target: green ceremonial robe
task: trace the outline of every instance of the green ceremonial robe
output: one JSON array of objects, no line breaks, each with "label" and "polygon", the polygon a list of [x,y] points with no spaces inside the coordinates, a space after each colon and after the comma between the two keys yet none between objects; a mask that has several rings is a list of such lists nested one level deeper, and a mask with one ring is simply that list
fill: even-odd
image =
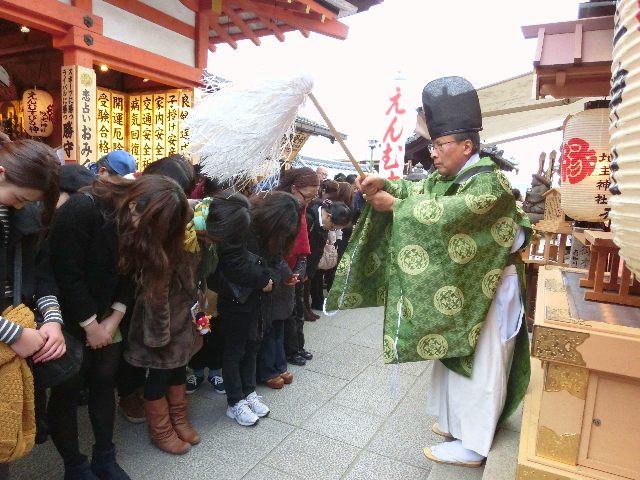
[{"label": "green ceremonial robe", "polygon": [[[444,177],[435,172],[422,182],[385,181],[385,190],[396,198],[392,213],[377,213],[367,204],[354,230],[349,245],[337,268],[335,279],[327,300],[326,311],[385,305],[383,348],[385,363],[397,363],[434,359],[439,359],[450,369],[469,378],[472,372],[474,349],[503,270],[507,265],[519,263],[519,254],[509,254],[519,225],[524,229],[528,243],[532,229],[526,215],[516,206],[509,181],[490,158],[483,158],[453,177]],[[512,371],[517,370],[519,378],[509,379],[518,383],[517,396],[521,397],[528,382],[528,339],[525,325],[518,336]]]}]

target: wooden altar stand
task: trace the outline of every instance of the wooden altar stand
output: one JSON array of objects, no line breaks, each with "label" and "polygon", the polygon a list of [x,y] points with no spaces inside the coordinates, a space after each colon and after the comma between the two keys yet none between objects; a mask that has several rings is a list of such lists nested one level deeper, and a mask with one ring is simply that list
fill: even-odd
[{"label": "wooden altar stand", "polygon": [[588,271],[547,265],[540,267],[531,355],[532,379],[525,397],[516,480],[607,480],[640,479],[640,361],[640,308],[585,300],[580,281]]},{"label": "wooden altar stand", "polygon": [[633,273],[624,265],[624,261],[619,257],[619,248],[613,241],[613,234],[609,232],[586,230],[584,234],[586,243],[591,249],[591,259],[588,277],[580,280],[580,286],[589,289],[583,294],[586,300],[598,301],[640,307],[640,284]]}]

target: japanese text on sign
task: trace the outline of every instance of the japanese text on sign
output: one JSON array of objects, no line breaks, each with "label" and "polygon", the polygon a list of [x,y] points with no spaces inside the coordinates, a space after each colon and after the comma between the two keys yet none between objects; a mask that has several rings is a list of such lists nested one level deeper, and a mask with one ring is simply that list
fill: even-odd
[{"label": "japanese text on sign", "polygon": [[402,178],[404,166],[404,156],[405,140],[407,136],[404,126],[407,111],[402,106],[402,90],[400,86],[395,86],[395,92],[388,100],[385,116],[385,123],[386,127],[382,139],[382,156],[379,168],[379,173],[384,177],[390,180]]}]

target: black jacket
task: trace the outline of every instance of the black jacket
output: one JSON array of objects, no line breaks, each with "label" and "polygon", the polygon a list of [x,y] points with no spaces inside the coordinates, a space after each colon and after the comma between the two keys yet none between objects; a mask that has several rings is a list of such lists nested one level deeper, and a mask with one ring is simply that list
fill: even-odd
[{"label": "black jacket", "polygon": [[322,257],[328,237],[328,231],[323,228],[320,224],[319,212],[319,208],[321,204],[319,201],[314,201],[307,207],[306,214],[307,226],[311,253],[307,259],[307,267],[306,274],[309,279],[313,278],[318,266],[321,257]]},{"label": "black jacket", "polygon": [[[218,245],[218,270],[220,281],[218,304],[218,310],[223,321],[228,325],[227,330],[231,328],[237,331],[232,335],[239,337],[246,335],[249,340],[261,339],[264,323],[269,324],[272,311],[272,294],[261,292],[271,278],[275,284],[280,281],[280,276],[274,265],[277,260],[266,258],[260,254],[255,238],[252,234],[246,244],[234,245]],[[251,293],[245,301],[241,303],[237,301],[233,290],[229,283],[230,281],[238,286],[251,289]]]},{"label": "black jacket", "polygon": [[60,291],[59,298],[66,326],[70,332],[81,336],[85,334],[79,324],[95,314],[99,320],[110,312],[111,305],[116,301],[131,306],[135,290],[135,285],[132,279],[118,274],[118,238],[113,209],[90,196],[80,193],[72,196],[55,214],[49,233],[52,266]]},{"label": "black jacket", "polygon": [[[16,249],[20,244],[21,256],[21,298],[18,300],[33,308],[36,299],[46,295],[57,295],[56,283],[46,257],[46,251],[40,251],[42,237],[44,232],[38,204],[28,203],[21,210],[9,209],[9,241],[5,248],[4,229],[0,228],[0,277],[15,287],[16,261]],[[0,312],[9,306],[4,296],[4,283],[1,283],[3,293],[0,297]]]}]

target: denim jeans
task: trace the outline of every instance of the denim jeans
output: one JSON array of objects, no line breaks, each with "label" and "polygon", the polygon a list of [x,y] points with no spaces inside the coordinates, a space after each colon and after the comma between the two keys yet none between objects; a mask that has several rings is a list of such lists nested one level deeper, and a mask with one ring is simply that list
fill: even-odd
[{"label": "denim jeans", "polygon": [[262,341],[258,355],[258,380],[265,381],[287,371],[287,362],[284,347],[284,326],[285,320],[274,320],[269,330],[265,334]]}]

